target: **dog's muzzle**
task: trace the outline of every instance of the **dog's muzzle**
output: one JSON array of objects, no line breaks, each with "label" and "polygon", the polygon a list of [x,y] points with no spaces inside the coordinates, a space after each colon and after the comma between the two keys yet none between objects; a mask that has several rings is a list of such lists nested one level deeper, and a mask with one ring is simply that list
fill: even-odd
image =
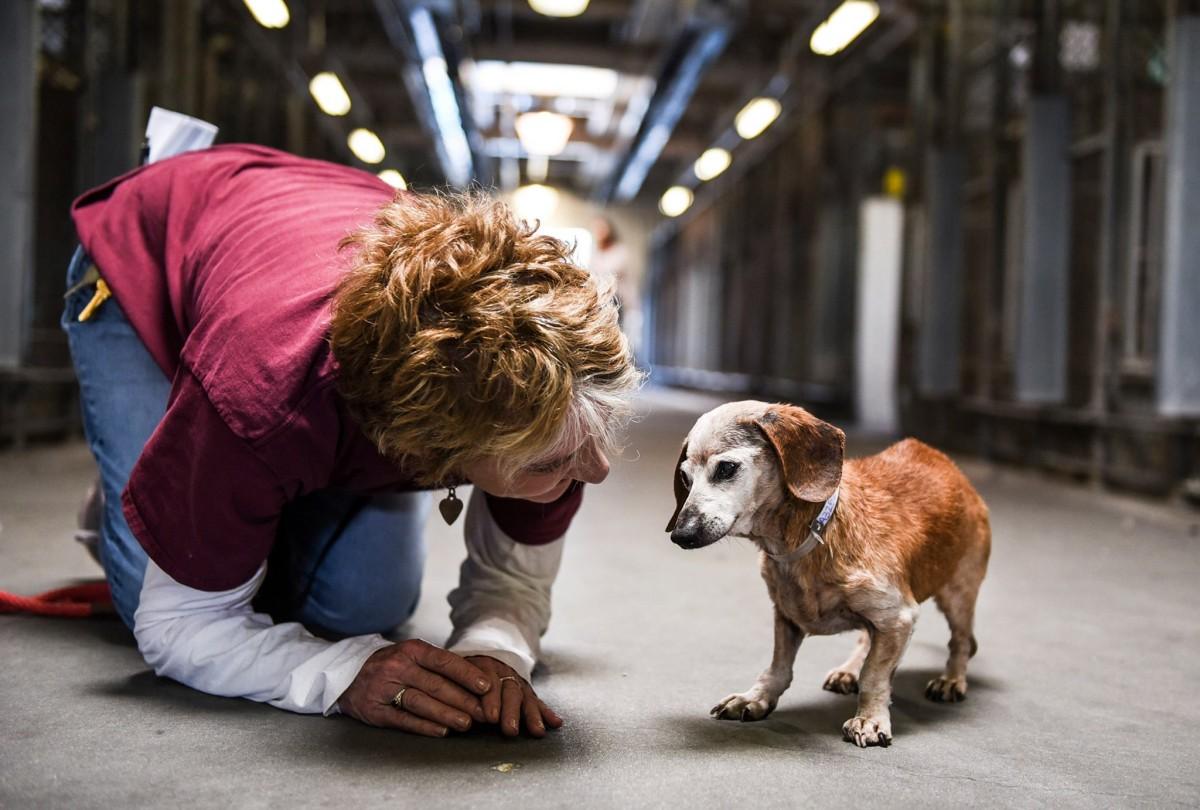
[{"label": "dog's muzzle", "polygon": [[680,516],[675,528],[670,534],[672,542],[681,548],[690,550],[705,547],[721,539],[727,533],[728,529],[717,526],[713,520],[702,518],[695,514],[689,514],[685,511]]}]

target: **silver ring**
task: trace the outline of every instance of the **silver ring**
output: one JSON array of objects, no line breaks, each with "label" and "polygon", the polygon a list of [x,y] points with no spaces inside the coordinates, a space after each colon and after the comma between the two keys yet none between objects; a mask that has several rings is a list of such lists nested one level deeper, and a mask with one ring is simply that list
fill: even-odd
[{"label": "silver ring", "polygon": [[403,697],[408,688],[407,686],[401,688],[392,699],[391,703],[398,709],[404,710],[402,703]]},{"label": "silver ring", "polygon": [[502,685],[504,681],[509,680],[516,682],[519,687],[520,685],[519,679],[515,676],[504,676],[499,679],[499,683]]}]

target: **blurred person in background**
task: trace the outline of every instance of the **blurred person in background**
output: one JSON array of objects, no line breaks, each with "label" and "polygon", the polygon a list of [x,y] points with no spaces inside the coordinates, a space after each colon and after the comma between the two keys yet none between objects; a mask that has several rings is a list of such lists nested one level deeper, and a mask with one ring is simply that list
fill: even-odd
[{"label": "blurred person in background", "polygon": [[621,239],[614,223],[607,216],[597,216],[593,221],[591,229],[594,241],[594,250],[588,267],[602,284],[609,284],[616,294],[620,311],[620,325],[629,340],[635,356],[639,350],[642,321],[641,301],[637,280],[631,270],[629,250]]},{"label": "blurred person in background", "polygon": [[[396,191],[370,173],[255,146],[227,145],[188,153],[144,167],[81,195],[72,210],[81,245],[69,269],[64,323],[80,385],[85,430],[101,474],[91,507],[95,544],[117,611],[155,672],[212,694],[245,697],[297,712],[344,713],[370,724],[437,737],[481,723],[499,724],[503,733],[542,735],[563,722],[530,687],[567,529],[581,502],[583,483],[600,484],[638,376],[614,306],[558,240],[535,234],[503,205],[480,195],[421,195]],[[474,483],[465,521],[467,557],[450,600],[453,631],[447,650],[416,639],[393,643],[379,634],[403,625],[417,605],[425,557],[422,533],[434,487],[447,491],[438,508],[450,523],[463,507],[453,487]]]}]

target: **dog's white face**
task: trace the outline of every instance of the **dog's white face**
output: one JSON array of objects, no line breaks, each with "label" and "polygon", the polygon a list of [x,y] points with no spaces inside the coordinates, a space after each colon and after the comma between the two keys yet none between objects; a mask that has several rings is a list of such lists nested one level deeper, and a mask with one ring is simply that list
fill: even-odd
[{"label": "dog's white face", "polygon": [[758,402],[738,402],[724,405],[703,415],[688,435],[677,473],[677,487],[681,484],[687,490],[686,498],[673,521],[671,538],[676,544],[687,549],[701,548],[728,536],[745,537],[751,535],[756,516],[762,509],[776,506],[785,493],[774,451],[753,421],[765,412],[767,406]]}]

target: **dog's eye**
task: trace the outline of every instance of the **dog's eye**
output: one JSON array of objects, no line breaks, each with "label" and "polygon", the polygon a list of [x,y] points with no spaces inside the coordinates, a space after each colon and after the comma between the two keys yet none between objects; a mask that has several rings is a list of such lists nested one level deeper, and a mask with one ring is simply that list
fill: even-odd
[{"label": "dog's eye", "polygon": [[715,481],[725,481],[734,477],[739,469],[739,464],[735,462],[726,460],[718,463],[711,478]]}]

